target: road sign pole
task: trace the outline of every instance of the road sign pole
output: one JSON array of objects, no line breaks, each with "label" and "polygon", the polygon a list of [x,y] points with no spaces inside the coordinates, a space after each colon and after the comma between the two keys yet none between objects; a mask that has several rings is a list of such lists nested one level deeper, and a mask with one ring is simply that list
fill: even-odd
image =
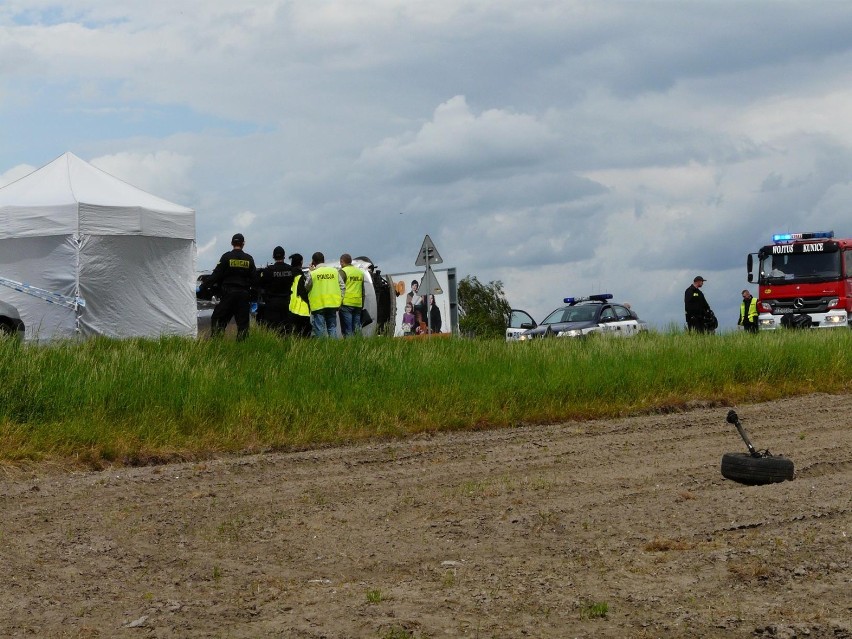
[{"label": "road sign pole", "polygon": [[[426,235],[415,263],[416,267],[425,265],[426,269],[423,280],[420,285],[420,290],[426,289],[425,297],[426,301],[425,307],[427,330],[427,335],[431,335],[431,310],[430,297],[434,298],[434,289],[439,287],[431,269],[431,263],[441,264],[443,261],[429,235]],[[431,286],[432,282],[435,282],[435,287]]]},{"label": "road sign pole", "polygon": [[[425,309],[427,324],[427,335],[431,335],[432,331],[431,329],[431,325],[430,298],[428,297],[429,293],[427,294]],[[427,282],[431,281],[432,274],[428,257],[427,256],[426,271],[426,278]]]}]

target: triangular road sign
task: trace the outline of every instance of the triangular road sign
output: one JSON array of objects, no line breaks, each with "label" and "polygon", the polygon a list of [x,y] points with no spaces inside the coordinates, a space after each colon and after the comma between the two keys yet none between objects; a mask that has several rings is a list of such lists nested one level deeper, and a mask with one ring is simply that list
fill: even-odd
[{"label": "triangular road sign", "polygon": [[444,293],[436,277],[431,269],[427,269],[420,281],[418,292],[422,295],[439,295]]},{"label": "triangular road sign", "polygon": [[417,266],[424,266],[430,264],[439,264],[443,262],[434,244],[427,233],[425,237],[415,264]]}]

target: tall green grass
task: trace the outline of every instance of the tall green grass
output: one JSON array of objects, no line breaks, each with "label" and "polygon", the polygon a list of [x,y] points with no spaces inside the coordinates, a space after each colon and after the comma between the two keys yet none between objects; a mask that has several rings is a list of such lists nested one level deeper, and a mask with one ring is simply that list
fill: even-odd
[{"label": "tall green grass", "polygon": [[160,459],[199,459],[216,453],[306,447],[373,437],[394,437],[416,432],[491,427],[675,410],[697,401],[730,405],[816,391],[847,392],[852,388],[852,330],[780,331],[756,335],[737,333],[714,336],[651,333],[630,339],[556,339],[525,343],[455,339],[409,340],[381,338],[338,341],[283,339],[256,329],[244,343],[226,339],[196,341],[178,338],[118,340],[102,339],[46,345],[28,345],[0,339],[0,460],[75,459],[94,465],[105,462],[144,463]]}]

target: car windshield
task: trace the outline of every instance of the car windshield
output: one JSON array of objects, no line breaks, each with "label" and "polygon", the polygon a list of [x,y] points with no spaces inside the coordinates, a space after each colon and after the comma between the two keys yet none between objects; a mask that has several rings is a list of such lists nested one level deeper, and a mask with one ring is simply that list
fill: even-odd
[{"label": "car windshield", "polygon": [[580,305],[563,307],[554,311],[543,320],[541,324],[554,324],[570,322],[586,322],[595,320],[596,312],[600,307],[599,305],[593,305]]},{"label": "car windshield", "polygon": [[760,266],[761,276],[764,281],[798,281],[814,279],[840,278],[840,251],[828,252],[794,253],[768,255],[761,260]]}]

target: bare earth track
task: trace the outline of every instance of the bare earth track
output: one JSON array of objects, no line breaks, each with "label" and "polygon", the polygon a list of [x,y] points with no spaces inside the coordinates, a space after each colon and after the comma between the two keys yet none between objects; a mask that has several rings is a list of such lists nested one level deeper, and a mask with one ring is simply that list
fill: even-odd
[{"label": "bare earth track", "polygon": [[278,453],[194,463],[82,473],[6,470],[0,477],[0,637],[381,637],[753,637],[850,639],[852,625],[852,395],[816,395],[736,408],[755,445],[792,458],[796,465],[795,481],[751,488],[721,478],[719,464],[723,452],[746,450],[733,427],[724,423],[727,408],[698,408],[684,413],[434,436],[293,453]]}]

